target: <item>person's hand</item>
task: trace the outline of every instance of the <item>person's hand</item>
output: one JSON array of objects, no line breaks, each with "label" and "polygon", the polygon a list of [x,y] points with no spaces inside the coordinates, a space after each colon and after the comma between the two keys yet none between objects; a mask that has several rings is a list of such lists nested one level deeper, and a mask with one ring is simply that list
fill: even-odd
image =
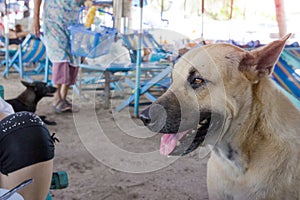
[{"label": "person's hand", "polygon": [[6,117],[8,115],[2,112],[0,112],[0,121]]},{"label": "person's hand", "polygon": [[87,9],[91,7],[92,5],[93,7],[93,1],[91,0],[85,0],[84,5]]},{"label": "person's hand", "polygon": [[36,18],[35,16],[33,24],[33,34],[37,37],[41,36],[40,35],[40,21],[38,17]]}]

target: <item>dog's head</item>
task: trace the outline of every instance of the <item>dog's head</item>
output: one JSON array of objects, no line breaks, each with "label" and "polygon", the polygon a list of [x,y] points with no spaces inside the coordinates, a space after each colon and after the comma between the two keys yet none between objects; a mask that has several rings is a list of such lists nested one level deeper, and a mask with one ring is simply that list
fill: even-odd
[{"label": "dog's head", "polygon": [[44,97],[52,97],[54,94],[56,90],[56,88],[49,85],[46,84],[48,83],[37,81],[31,82],[21,81],[21,83],[25,86],[27,91],[24,92],[32,93],[31,94],[35,100],[35,102],[37,102]]},{"label": "dog's head", "polygon": [[246,120],[251,108],[252,100],[255,92],[264,81],[268,79],[289,35],[279,40],[275,41],[267,45],[252,51],[247,51],[238,47],[228,44],[216,44],[208,45],[190,50],[176,63],[172,76],[173,82],[168,90],[160,98],[141,113],[141,118],[145,125],[152,131],[162,133],[160,152],[164,155],[183,155],[193,151],[200,145],[205,144],[214,144],[219,141],[227,134],[234,131]]}]

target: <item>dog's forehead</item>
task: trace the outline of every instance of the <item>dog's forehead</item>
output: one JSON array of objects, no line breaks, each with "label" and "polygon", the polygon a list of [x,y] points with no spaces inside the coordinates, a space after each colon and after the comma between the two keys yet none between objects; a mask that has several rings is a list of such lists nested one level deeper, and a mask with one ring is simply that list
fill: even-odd
[{"label": "dog's forehead", "polygon": [[33,84],[33,85],[38,86],[46,86],[47,84],[48,83],[38,81],[34,81]]},{"label": "dog's forehead", "polygon": [[195,48],[189,51],[181,57],[174,67],[175,72],[181,76],[188,75],[192,71],[196,71],[204,76],[211,76],[218,71],[223,70],[222,67],[230,64],[233,61],[229,58],[235,52],[241,51],[240,49],[232,45],[228,44],[215,44],[211,45],[208,45]]}]

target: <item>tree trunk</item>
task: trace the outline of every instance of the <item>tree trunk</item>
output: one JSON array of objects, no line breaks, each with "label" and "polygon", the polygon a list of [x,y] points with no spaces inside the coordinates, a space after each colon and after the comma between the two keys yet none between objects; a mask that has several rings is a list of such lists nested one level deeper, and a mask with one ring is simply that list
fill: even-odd
[{"label": "tree trunk", "polygon": [[285,15],[284,4],[284,0],[274,0],[276,9],[276,16],[278,27],[279,32],[279,36],[281,37],[285,35],[286,35],[287,31],[286,19]]}]

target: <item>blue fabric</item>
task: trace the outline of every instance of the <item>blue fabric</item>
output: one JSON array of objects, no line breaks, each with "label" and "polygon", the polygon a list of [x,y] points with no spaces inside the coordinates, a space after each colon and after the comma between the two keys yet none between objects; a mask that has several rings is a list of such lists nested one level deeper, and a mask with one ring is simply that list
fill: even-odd
[{"label": "blue fabric", "polygon": [[295,71],[292,66],[288,65],[282,58],[279,58],[278,62],[276,64],[274,69],[273,76],[276,82],[285,89],[297,98],[299,99],[300,97],[300,77]]}]

